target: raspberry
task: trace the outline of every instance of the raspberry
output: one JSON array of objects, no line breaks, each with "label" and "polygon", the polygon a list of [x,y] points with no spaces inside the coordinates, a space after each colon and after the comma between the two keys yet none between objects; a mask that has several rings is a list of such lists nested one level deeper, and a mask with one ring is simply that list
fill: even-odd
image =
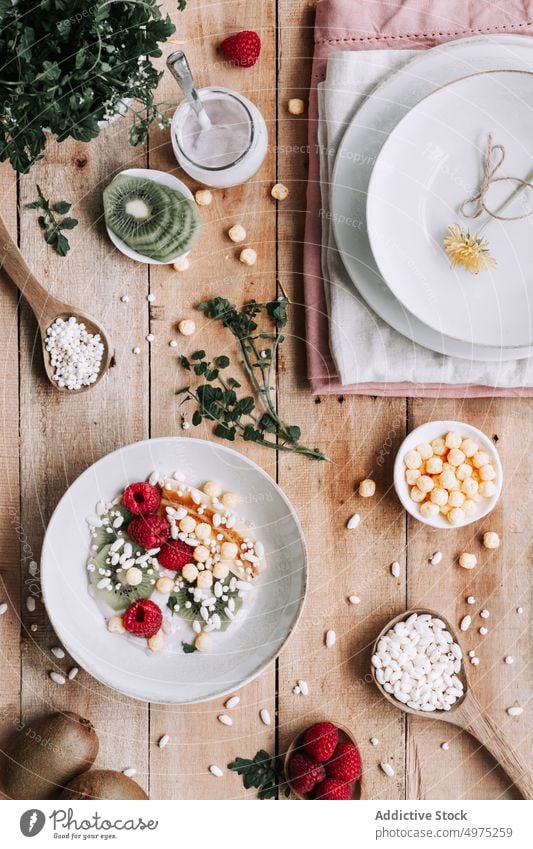
[{"label": "raspberry", "polygon": [[127,631],[134,635],[149,638],[155,635],[160,629],[162,622],[162,612],[158,605],[148,599],[143,598],[131,604],[123,616],[123,624]]},{"label": "raspberry", "polygon": [[123,496],[123,502],[126,508],[132,513],[136,515],[142,515],[155,513],[159,506],[161,501],[161,496],[160,492],[156,487],[144,482],[130,484],[124,491]]},{"label": "raspberry", "polygon": [[318,800],[349,800],[351,797],[351,792],[349,784],[334,778],[326,778],[324,781],[317,785],[314,798]]},{"label": "raspberry", "polygon": [[170,534],[170,526],[168,521],[165,517],[157,516],[139,516],[130,522],[127,530],[129,535],[137,544],[146,549],[160,547],[168,538]]},{"label": "raspberry", "polygon": [[331,759],[326,766],[326,772],[329,777],[338,779],[344,782],[352,782],[357,781],[361,778],[362,768],[361,759],[359,751],[356,746],[349,742],[339,742],[335,749]]},{"label": "raspberry", "polygon": [[194,548],[179,540],[168,540],[162,547],[157,556],[160,565],[169,570],[176,571],[180,569],[187,563],[192,561],[192,555]]},{"label": "raspberry", "polygon": [[315,760],[322,762],[329,760],[333,754],[338,741],[338,729],[332,723],[326,722],[320,722],[309,728],[305,733],[303,741],[305,750],[308,755]]},{"label": "raspberry", "polygon": [[302,754],[296,754],[290,759],[289,766],[289,775],[293,789],[302,796],[311,792],[317,783],[323,781],[325,777],[325,770],[322,764],[312,760]]},{"label": "raspberry", "polygon": [[226,38],[220,45],[220,50],[226,59],[232,64],[241,67],[249,67],[254,66],[260,54],[261,42],[257,33],[253,31],[242,31]]}]

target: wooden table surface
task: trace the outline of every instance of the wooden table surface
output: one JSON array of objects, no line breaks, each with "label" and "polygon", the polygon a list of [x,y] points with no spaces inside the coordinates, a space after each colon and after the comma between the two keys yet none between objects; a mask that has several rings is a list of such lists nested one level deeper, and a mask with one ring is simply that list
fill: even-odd
[{"label": "wooden table surface", "polygon": [[[390,617],[413,605],[436,608],[457,625],[467,610],[466,595],[476,596],[474,626],[462,640],[465,649],[475,648],[482,662],[468,672],[480,700],[523,755],[531,761],[531,587],[533,451],[529,400],[414,400],[348,396],[312,397],[306,382],[302,298],[302,257],[307,161],[306,118],[287,114],[288,97],[307,97],[312,45],[313,3],[302,0],[216,0],[210,3],[191,0],[185,13],[177,14],[173,0],[165,0],[200,84],[220,83],[241,91],[258,104],[268,124],[271,146],[263,167],[253,179],[240,187],[214,192],[214,203],[203,211],[204,233],[187,272],[135,264],[114,250],[106,236],[102,219],[101,191],[117,170],[133,166],[157,168],[180,174],[165,132],[155,130],[146,149],[128,146],[126,118],[116,122],[88,146],[72,141],[48,144],[43,160],[17,182],[8,164],[0,170],[2,211],[30,264],[56,294],[101,318],[116,347],[116,365],[94,390],[75,397],[55,392],[45,381],[35,320],[4,277],[0,287],[0,306],[4,320],[1,359],[1,600],[9,601],[9,611],[0,618],[1,681],[0,708],[1,733],[7,735],[17,722],[56,708],[77,711],[95,723],[101,742],[98,765],[118,769],[135,766],[138,779],[155,799],[240,798],[246,795],[239,777],[228,772],[219,780],[208,772],[209,763],[224,766],[236,756],[253,756],[260,747],[283,754],[293,735],[315,720],[325,717],[351,726],[362,750],[364,799],[514,798],[516,794],[503,772],[469,736],[445,724],[409,718],[380,698],[368,675],[370,643]],[[49,650],[56,642],[39,596],[35,613],[26,611],[26,596],[40,594],[26,567],[39,556],[45,526],[61,495],[79,473],[111,450],[148,436],[183,435],[175,392],[184,382],[176,354],[202,346],[217,355],[234,349],[223,329],[203,334],[204,320],[192,312],[197,301],[219,294],[238,302],[252,297],[261,302],[278,294],[278,279],[293,299],[290,330],[278,360],[277,398],[280,415],[302,425],[303,441],[326,451],[333,462],[322,463],[250,445],[236,444],[279,482],[301,518],[309,548],[310,587],[303,618],[279,660],[243,690],[232,728],[217,722],[221,701],[186,707],[150,705],[124,698],[83,672],[62,688],[48,679],[50,669],[67,670],[72,663],[53,660]],[[424,421],[439,418],[465,420],[483,429],[496,443],[506,471],[501,505],[487,520],[453,532],[435,532],[407,518],[392,490],[392,459],[405,433]],[[71,200],[80,225],[71,235],[72,251],[63,260],[46,247],[32,212],[23,206],[36,196],[36,182],[50,198]],[[256,29],[263,43],[260,60],[253,69],[227,68],[214,49],[224,36],[243,27]],[[242,223],[259,258],[253,269],[243,266],[225,232],[233,223]],[[198,333],[174,350],[168,345],[182,317],[196,317]],[[377,480],[377,496],[358,500],[353,485],[366,476]],[[499,531],[503,542],[498,552],[483,550],[479,537],[487,528]],[[457,555],[463,550],[475,551],[480,565],[472,572],[457,567]],[[276,206],[269,189],[278,178],[290,188],[289,198]],[[166,74],[160,98],[177,103],[176,85]],[[487,637],[478,634],[480,608],[490,608]],[[309,682],[309,697],[292,695],[292,688],[299,677]],[[363,517],[357,531],[345,531],[345,521],[355,511]],[[509,718],[504,709],[515,702],[526,708],[521,718]],[[326,650],[323,635],[329,627],[337,632],[337,645]],[[266,706],[275,720],[270,728],[261,724],[257,713]],[[395,765],[395,776],[389,779],[378,766],[384,759]],[[440,566],[429,566],[428,557],[438,549],[444,554]],[[396,559],[402,564],[399,579],[392,578],[389,565]],[[211,439],[210,428],[199,427],[185,432]],[[169,733],[171,743],[161,751],[156,740]],[[359,606],[346,603],[350,593],[361,597]],[[516,659],[511,666],[502,661],[508,653]],[[156,337],[151,345],[144,339],[149,331]]]}]

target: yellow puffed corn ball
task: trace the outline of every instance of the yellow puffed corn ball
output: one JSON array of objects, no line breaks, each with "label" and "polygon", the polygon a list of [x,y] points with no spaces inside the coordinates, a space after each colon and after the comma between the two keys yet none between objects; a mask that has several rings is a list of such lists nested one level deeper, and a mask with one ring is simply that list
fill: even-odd
[{"label": "yellow puffed corn ball", "polygon": [[461,487],[461,491],[469,498],[473,498],[478,492],[479,487],[478,482],[471,477],[468,477],[462,482]]},{"label": "yellow puffed corn ball", "polygon": [[433,440],[431,444],[433,451],[434,455],[441,456],[445,455],[447,450],[446,445],[444,439],[439,437]]},{"label": "yellow puffed corn ball", "polygon": [[473,466],[479,469],[483,466],[490,463],[490,458],[487,452],[479,451],[473,456],[472,460]]},{"label": "yellow puffed corn ball", "polygon": [[477,563],[477,559],[475,555],[470,553],[465,552],[460,555],[459,562],[460,566],[466,569],[474,569]]},{"label": "yellow puffed corn ball", "polygon": [[496,477],[496,472],[494,468],[491,464],[483,465],[479,470],[479,476],[481,481],[493,481]]},{"label": "yellow puffed corn ball", "polygon": [[483,539],[483,545],[488,549],[497,549],[500,544],[500,539],[498,533],[490,531],[484,534]]},{"label": "yellow puffed corn ball", "polygon": [[418,451],[412,450],[407,452],[404,458],[404,462],[406,467],[410,469],[418,469],[422,464],[422,458]]},{"label": "yellow puffed corn ball", "polygon": [[440,511],[438,505],[431,502],[426,501],[420,505],[420,514],[425,518],[433,518],[439,515]]},{"label": "yellow puffed corn ball", "polygon": [[470,499],[466,499],[463,504],[462,508],[467,516],[471,516],[474,515],[477,509],[475,501]]},{"label": "yellow puffed corn ball", "polygon": [[425,493],[420,490],[417,486],[413,486],[410,492],[411,499],[417,503],[422,503],[425,499]]},{"label": "yellow puffed corn ball", "polygon": [[459,483],[454,473],[447,470],[443,471],[439,477],[439,486],[447,490],[453,490],[459,488]]},{"label": "yellow puffed corn ball", "polygon": [[407,484],[411,486],[415,485],[418,479],[421,475],[420,469],[407,469],[405,475]]},{"label": "yellow puffed corn ball", "polygon": [[456,526],[461,524],[466,520],[466,515],[463,509],[459,507],[457,507],[449,510],[447,517],[450,524]]},{"label": "yellow puffed corn ball", "polygon": [[433,456],[433,450],[432,446],[428,443],[423,443],[418,446],[416,450],[418,451],[421,456],[423,460],[427,460]]},{"label": "yellow puffed corn ball", "polygon": [[434,475],[442,473],[443,467],[443,462],[440,456],[433,456],[427,460],[425,466],[426,473]]},{"label": "yellow puffed corn ball", "polygon": [[440,507],[447,505],[449,496],[447,490],[439,487],[435,487],[432,491],[430,497],[431,501],[435,504]]},{"label": "yellow puffed corn ball", "polygon": [[456,471],[456,476],[459,480],[463,481],[467,478],[472,477],[472,468],[468,463],[463,463],[459,465]]},{"label": "yellow puffed corn ball", "polygon": [[460,447],[463,452],[467,458],[471,458],[478,452],[479,448],[478,444],[470,438],[465,438],[462,443]]},{"label": "yellow puffed corn ball", "polygon": [[466,458],[463,452],[458,448],[453,448],[448,452],[447,459],[448,463],[455,467],[457,467],[464,463]]},{"label": "yellow puffed corn ball", "polygon": [[482,497],[486,498],[490,498],[496,495],[497,491],[497,485],[492,481],[483,481],[479,486],[479,493]]},{"label": "yellow puffed corn ball", "polygon": [[375,494],[376,489],[376,485],[374,481],[370,479],[364,479],[359,485],[358,490],[358,494],[362,497],[366,498],[371,497]]},{"label": "yellow puffed corn ball", "polygon": [[463,506],[465,501],[465,496],[462,492],[458,491],[452,491],[449,495],[448,501],[448,505],[455,508]]},{"label": "yellow puffed corn ball", "polygon": [[445,438],[445,444],[448,449],[460,448],[463,440],[460,434],[456,432],[449,432]]},{"label": "yellow puffed corn ball", "polygon": [[448,471],[453,473],[455,476],[456,472],[456,467],[451,464],[447,462],[443,462],[442,471],[444,472]]},{"label": "yellow puffed corn ball", "polygon": [[422,492],[427,494],[434,488],[435,484],[433,478],[427,475],[422,475],[417,479],[416,485]]}]

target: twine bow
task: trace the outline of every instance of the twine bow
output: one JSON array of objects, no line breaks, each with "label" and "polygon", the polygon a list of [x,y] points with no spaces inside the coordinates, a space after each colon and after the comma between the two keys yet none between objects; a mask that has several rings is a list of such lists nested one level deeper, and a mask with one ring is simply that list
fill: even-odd
[{"label": "twine bow", "polygon": [[[484,173],[478,191],[471,197],[465,200],[460,207],[460,212],[466,219],[475,219],[481,216],[484,212],[492,218],[503,221],[523,220],[533,214],[533,208],[521,215],[507,216],[499,214],[514,198],[523,188],[533,188],[533,184],[530,180],[531,175],[526,179],[515,177],[497,177],[496,175],[505,160],[506,152],[503,144],[493,144],[493,134],[489,131],[487,139],[487,150],[484,160]],[[511,182],[516,184],[516,188],[503,204],[495,210],[491,210],[487,205],[486,198],[491,185],[497,182]]]}]

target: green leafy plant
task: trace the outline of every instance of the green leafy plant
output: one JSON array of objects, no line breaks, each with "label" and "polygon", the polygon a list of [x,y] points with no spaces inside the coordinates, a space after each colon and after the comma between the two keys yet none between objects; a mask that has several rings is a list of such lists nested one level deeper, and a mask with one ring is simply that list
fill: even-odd
[{"label": "green leafy plant", "polygon": [[[78,219],[66,216],[71,208],[71,203],[62,200],[52,204],[44,195],[39,185],[37,184],[38,199],[25,205],[25,208],[42,210],[42,214],[37,218],[46,242],[61,256],[65,256],[70,249],[69,241],[62,231],[71,230],[78,224]],[[56,215],[62,215],[62,218],[57,218]]]},{"label": "green leafy plant", "polygon": [[[195,351],[190,357],[183,356],[179,359],[182,367],[207,381],[193,389],[189,385],[177,391],[184,396],[182,402],[195,401],[197,406],[191,422],[197,426],[205,419],[215,423],[214,435],[233,442],[238,434],[244,441],[251,441],[276,450],[302,454],[310,458],[322,460],[329,459],[318,449],[312,449],[300,443],[301,429],[296,425],[288,425],[281,420],[276,411],[272,388],[273,369],[279,347],[284,340],[282,330],[286,324],[288,299],[284,297],[264,304],[251,300],[240,309],[224,298],[218,297],[198,305],[197,309],[229,329],[237,341],[245,371],[263,410],[257,410],[253,395],[236,395],[241,385],[236,379],[222,374],[230,365],[230,358],[224,355],[208,360],[204,350]],[[261,314],[273,325],[273,330],[260,330],[257,320]]]},{"label": "green leafy plant", "polygon": [[259,750],[253,759],[249,759],[238,757],[227,765],[229,769],[242,776],[245,789],[258,788],[258,796],[260,800],[277,798],[278,791],[282,786],[284,795],[288,797],[290,793],[282,768],[277,759],[271,756],[264,750]]},{"label": "green leafy plant", "polygon": [[[9,0],[0,0],[0,54],[3,58],[0,85],[0,161],[9,160],[17,171],[25,172],[42,156],[46,140],[45,127],[62,141],[69,137],[86,142],[96,137],[101,129],[99,122],[109,119],[119,111],[131,110],[135,115],[129,139],[134,145],[144,141],[153,120],[164,126],[169,121],[162,111],[162,104],[154,103],[153,93],[162,75],[152,64],[152,59],[163,55],[159,45],[176,31],[169,15],[163,17],[156,0],[46,0],[20,0],[15,5]],[[131,99],[138,101],[142,106],[138,110],[126,102]],[[184,8],[185,2],[178,0],[178,9]]]}]

